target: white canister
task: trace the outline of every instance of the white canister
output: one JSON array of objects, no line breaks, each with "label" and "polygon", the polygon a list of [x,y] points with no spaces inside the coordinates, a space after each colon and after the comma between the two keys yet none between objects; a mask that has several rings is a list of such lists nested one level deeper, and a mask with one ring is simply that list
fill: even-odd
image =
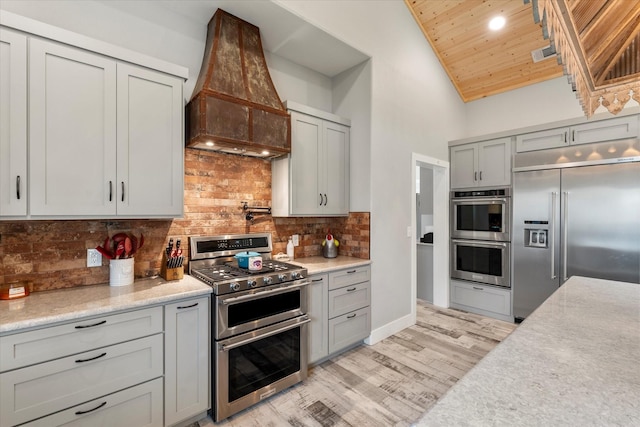
[{"label": "white canister", "polygon": [[109,269],[110,269],[109,282],[110,286],[122,286],[134,284],[134,258],[127,258],[125,259],[114,259],[110,260]]},{"label": "white canister", "polygon": [[249,258],[249,262],[248,264],[249,270],[261,270],[262,268],[262,257],[260,256],[253,256]]}]

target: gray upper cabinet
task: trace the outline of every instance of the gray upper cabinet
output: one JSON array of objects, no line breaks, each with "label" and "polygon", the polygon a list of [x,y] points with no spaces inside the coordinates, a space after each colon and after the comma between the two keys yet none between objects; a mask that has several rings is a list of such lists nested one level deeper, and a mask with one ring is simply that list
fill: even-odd
[{"label": "gray upper cabinet", "polygon": [[451,167],[451,189],[476,187],[507,186],[511,184],[511,137],[450,147]]},{"label": "gray upper cabinet", "polygon": [[181,79],[140,67],[118,62],[103,56],[57,43],[31,38],[29,53],[29,79],[30,181],[31,185],[30,210],[31,217],[115,217],[175,217],[183,215],[183,149],[182,140],[183,104]]},{"label": "gray upper cabinet", "polygon": [[27,81],[27,38],[23,34],[0,28],[0,216],[25,216],[27,212]]},{"label": "gray upper cabinet", "polygon": [[328,113],[295,104],[295,108],[303,111],[291,110],[292,103],[288,101],[287,105],[291,114],[292,138],[291,155],[277,159],[272,162],[272,211],[274,216],[346,216],[349,212],[349,158],[350,122]]},{"label": "gray upper cabinet", "polygon": [[111,59],[60,44],[31,38],[29,49],[29,136],[30,144],[29,157],[31,193],[30,198],[30,213],[35,216],[92,215],[112,216],[116,214],[116,73],[116,63]]},{"label": "gray upper cabinet", "polygon": [[[113,218],[173,218],[183,216],[184,146],[184,119],[183,78],[118,60],[92,51],[2,27],[0,31],[0,155],[0,219]],[[168,64],[146,59],[153,65],[170,68]],[[92,48],[100,43],[89,43]],[[114,49],[105,48],[113,55]]]},{"label": "gray upper cabinet", "polygon": [[638,126],[638,115],[630,115],[632,116],[619,117],[611,119],[562,127],[524,134],[516,136],[516,152],[523,152],[554,148],[571,145],[583,144],[615,140],[629,138],[635,138],[639,135]]}]

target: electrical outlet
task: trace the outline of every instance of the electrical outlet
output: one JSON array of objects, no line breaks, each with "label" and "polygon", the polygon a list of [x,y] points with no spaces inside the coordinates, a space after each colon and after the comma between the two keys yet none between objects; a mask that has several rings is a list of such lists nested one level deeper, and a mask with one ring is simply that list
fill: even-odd
[{"label": "electrical outlet", "polygon": [[87,249],[87,267],[98,267],[102,265],[102,256],[100,252],[98,250],[94,249]]},{"label": "electrical outlet", "polygon": [[295,234],[293,235],[292,236],[292,242],[294,246],[299,246],[299,235]]}]

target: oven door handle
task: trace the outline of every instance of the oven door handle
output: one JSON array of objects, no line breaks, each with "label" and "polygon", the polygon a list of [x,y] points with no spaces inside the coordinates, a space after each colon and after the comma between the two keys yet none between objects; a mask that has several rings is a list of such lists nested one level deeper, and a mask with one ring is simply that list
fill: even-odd
[{"label": "oven door handle", "polygon": [[451,243],[461,244],[474,247],[493,248],[507,248],[507,242],[489,241],[469,240],[459,239],[451,239]]},{"label": "oven door handle", "polygon": [[256,335],[241,341],[230,344],[220,344],[220,352],[229,351],[235,348],[257,341],[301,326],[308,323],[312,320],[306,316],[301,317],[302,320],[297,321],[295,324],[286,326],[264,333],[260,333]]},{"label": "oven door handle", "polygon": [[280,287],[280,288],[269,290],[241,296],[237,297],[233,297],[225,299],[220,299],[220,304],[227,305],[250,300],[261,298],[267,296],[286,292],[290,290],[303,287],[312,283],[308,280],[304,280],[304,281],[294,285]]},{"label": "oven door handle", "polygon": [[497,197],[489,197],[485,198],[456,198],[452,199],[452,203],[460,205],[469,204],[473,205],[478,204],[503,204],[507,203],[507,198]]}]

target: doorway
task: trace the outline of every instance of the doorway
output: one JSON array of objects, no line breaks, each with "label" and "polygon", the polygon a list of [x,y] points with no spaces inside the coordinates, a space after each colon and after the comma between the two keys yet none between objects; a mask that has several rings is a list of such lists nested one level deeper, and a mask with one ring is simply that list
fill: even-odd
[{"label": "doorway", "polygon": [[[415,323],[417,296],[417,283],[418,254],[417,245],[424,236],[426,230],[432,229],[433,235],[432,256],[433,305],[444,307],[449,307],[449,185],[449,162],[431,157],[412,153],[412,204],[411,211],[412,223],[411,252],[411,279],[412,283],[411,300],[412,317]],[[418,217],[418,197],[416,197],[420,170],[431,179],[432,211],[432,216]],[[429,189],[422,185],[420,192],[429,193]],[[423,224],[423,222],[431,222],[432,224]],[[422,197],[422,203],[425,203]]]}]

